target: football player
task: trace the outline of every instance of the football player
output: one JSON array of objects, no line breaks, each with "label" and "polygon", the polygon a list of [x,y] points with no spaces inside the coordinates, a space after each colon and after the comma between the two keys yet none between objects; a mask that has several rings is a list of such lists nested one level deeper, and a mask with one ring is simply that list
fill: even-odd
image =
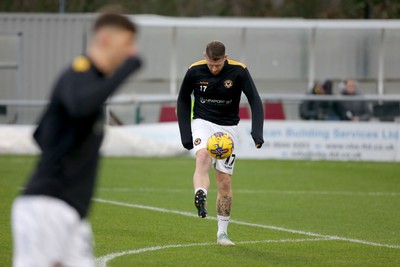
[{"label": "football player", "polygon": [[125,16],[115,13],[105,13],[98,17],[94,25],[92,39],[86,55],[77,57],[67,69],[58,78],[52,91],[49,105],[41,118],[33,137],[42,151],[36,167],[21,195],[14,202],[12,210],[12,222],[14,246],[13,267],[48,267],[65,266],[90,267],[95,266],[91,246],[91,229],[86,219],[94,189],[99,158],[99,149],[102,141],[104,118],[103,109],[105,101],[113,94],[126,78],[140,67],[135,40],[136,26]]},{"label": "football player", "polygon": [[[185,76],[181,86],[177,102],[177,112],[182,145],[189,150],[194,149],[196,160],[196,165],[193,180],[195,195],[194,200],[199,216],[203,218],[207,216],[206,202],[207,192],[210,183],[209,176],[209,169],[213,164],[218,189],[217,204],[218,224],[217,243],[221,245],[235,245],[228,237],[227,230],[231,212],[232,200],[232,193],[231,184],[236,155],[232,154],[229,158],[221,160],[212,160],[206,149],[206,141],[214,132],[224,132],[230,135],[234,143],[237,141],[237,126],[239,122],[239,105],[242,92],[247,96],[252,112],[252,135],[256,148],[261,148],[263,142],[263,124],[264,118],[262,102],[247,67],[242,63],[229,59],[225,52],[225,45],[218,41],[213,41],[207,44],[204,59],[191,65]],[[191,96],[193,92],[194,100],[193,121],[191,121]]]}]

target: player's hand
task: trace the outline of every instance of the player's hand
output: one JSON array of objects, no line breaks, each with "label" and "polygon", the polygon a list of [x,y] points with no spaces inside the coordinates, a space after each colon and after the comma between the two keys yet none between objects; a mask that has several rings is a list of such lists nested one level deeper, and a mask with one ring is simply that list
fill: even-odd
[{"label": "player's hand", "polygon": [[185,148],[188,150],[189,150],[193,149],[194,145],[193,147],[193,142],[191,141],[189,142],[182,142],[182,144],[184,147]]},{"label": "player's hand", "polygon": [[252,136],[255,144],[255,146],[257,149],[261,148],[264,142],[263,138],[261,137],[253,136],[253,133]]}]

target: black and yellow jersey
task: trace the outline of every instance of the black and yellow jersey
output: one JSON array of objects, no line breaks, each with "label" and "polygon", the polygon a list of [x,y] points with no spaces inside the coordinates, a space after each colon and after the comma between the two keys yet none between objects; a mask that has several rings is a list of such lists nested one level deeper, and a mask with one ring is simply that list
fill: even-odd
[{"label": "black and yellow jersey", "polygon": [[103,106],[106,100],[131,73],[139,68],[141,62],[136,58],[129,59],[111,76],[106,78],[85,55],[75,59],[72,65],[63,72],[57,81],[53,89],[49,105],[41,118],[34,134],[34,138],[42,152],[36,168],[24,190],[23,195],[45,195],[61,199],[76,209],[81,217],[85,217],[88,211],[93,192],[99,156],[99,150],[103,136]]},{"label": "black and yellow jersey", "polygon": [[199,61],[191,65],[186,74],[182,83],[179,94],[177,103],[178,111],[178,119],[182,142],[186,148],[192,140],[192,136],[190,122],[191,94],[194,94],[194,119],[200,118],[219,125],[237,125],[239,122],[239,106],[242,92],[246,95],[252,111],[252,136],[256,143],[263,143],[263,120],[264,116],[262,103],[254,83],[246,66],[238,61],[227,59],[221,71],[217,75],[213,75],[208,68],[206,60]]}]

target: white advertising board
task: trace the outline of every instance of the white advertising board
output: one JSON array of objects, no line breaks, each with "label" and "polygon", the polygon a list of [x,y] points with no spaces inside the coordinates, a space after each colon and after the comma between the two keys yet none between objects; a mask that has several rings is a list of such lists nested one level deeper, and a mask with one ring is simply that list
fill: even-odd
[{"label": "white advertising board", "polygon": [[[235,144],[235,153],[239,158],[260,159],[301,159],[324,160],[357,161],[400,161],[400,124],[396,123],[366,122],[355,123],[349,122],[315,122],[293,121],[264,121],[264,137],[265,143],[261,149],[256,149],[250,134],[251,130],[251,121],[242,121],[239,125],[239,138]],[[106,136],[101,150],[104,155],[111,156],[146,156],[155,157],[188,155],[189,153],[181,146],[178,123],[161,123],[159,124],[149,124],[126,126],[112,126],[106,127]],[[39,151],[31,138],[34,126],[20,126],[0,125],[0,154],[37,154]]]},{"label": "white advertising board", "polygon": [[264,130],[264,139],[265,143],[260,151],[254,148],[254,144],[252,140],[249,136],[251,129],[251,125],[250,121],[242,121],[240,124],[240,140],[238,141],[237,152],[238,156],[245,158],[263,158],[286,159],[307,159],[353,161],[400,161],[400,124],[375,122],[315,122],[293,121],[265,121]]}]

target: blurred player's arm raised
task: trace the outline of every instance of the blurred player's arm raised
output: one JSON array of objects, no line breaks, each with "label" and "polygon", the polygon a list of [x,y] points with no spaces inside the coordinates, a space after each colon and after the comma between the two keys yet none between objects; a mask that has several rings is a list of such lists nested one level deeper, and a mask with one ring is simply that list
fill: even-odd
[{"label": "blurred player's arm raised", "polygon": [[177,104],[177,114],[182,144],[185,148],[189,150],[193,148],[193,144],[191,126],[191,95],[193,91],[192,86],[190,79],[190,69],[186,74],[182,83],[178,97]]},{"label": "blurred player's arm raised", "polygon": [[243,86],[243,91],[247,98],[251,108],[252,116],[252,127],[251,134],[257,148],[261,148],[262,144],[264,143],[263,136],[263,131],[264,117],[263,106],[262,102],[255,85],[251,76],[247,68],[244,69]]},{"label": "blurred player's arm raised", "polygon": [[138,57],[132,57],[127,59],[117,71],[112,75],[103,79],[94,81],[92,79],[88,82],[85,72],[74,72],[69,77],[65,77],[64,86],[59,92],[61,100],[66,108],[68,113],[74,117],[84,117],[94,113],[102,106],[110,95],[114,93],[120,84],[132,73],[140,68],[141,62]]}]

